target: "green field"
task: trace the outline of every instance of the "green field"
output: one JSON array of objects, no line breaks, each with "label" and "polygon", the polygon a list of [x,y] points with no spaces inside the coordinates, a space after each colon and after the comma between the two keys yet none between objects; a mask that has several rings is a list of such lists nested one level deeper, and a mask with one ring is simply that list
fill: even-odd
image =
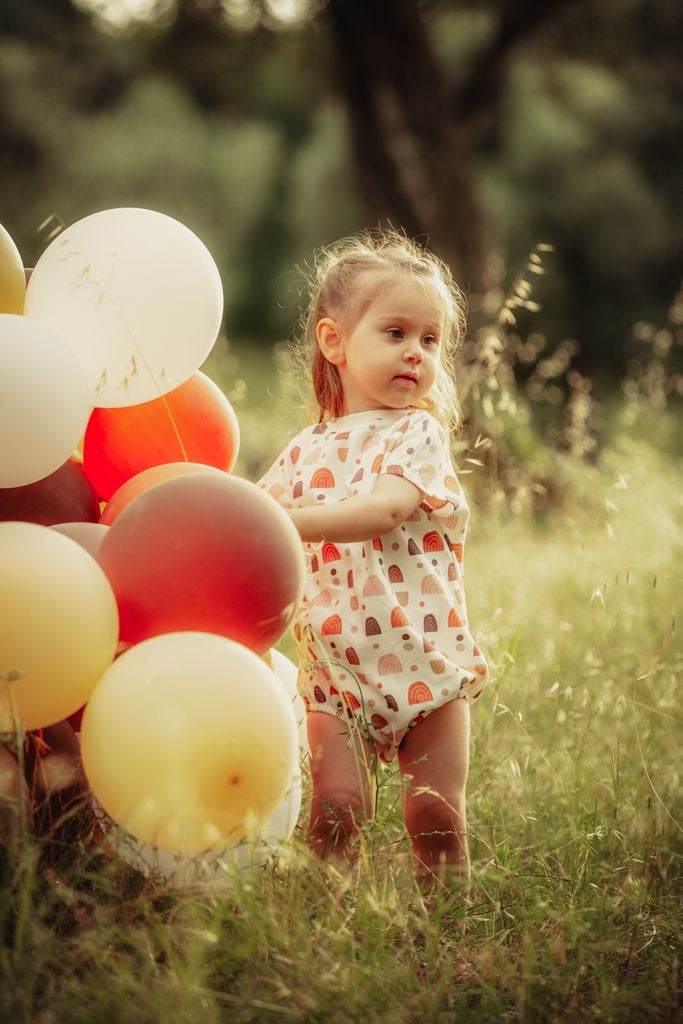
[{"label": "green field", "polygon": [[[514,466],[477,458],[463,480],[474,506],[465,562],[470,621],[491,661],[493,681],[474,711],[468,809],[473,872],[471,892],[442,899],[430,917],[414,889],[399,812],[400,778],[385,768],[378,774],[379,814],[361,841],[362,878],[356,892],[331,868],[322,870],[311,858],[302,840],[305,809],[294,837],[266,867],[243,873],[220,896],[170,890],[122,865],[105,843],[92,844],[83,812],[39,838],[19,830],[3,856],[0,901],[0,1020],[36,1024],[95,1022],[384,1022],[663,1022],[680,1020],[682,806],[678,681],[682,660],[680,639],[681,517],[680,464],[672,453],[672,413],[642,406],[626,415],[617,409],[608,435],[588,457],[531,445]],[[243,436],[238,472],[253,479],[276,453],[297,415],[271,360],[245,346],[210,366],[234,400]]]}]

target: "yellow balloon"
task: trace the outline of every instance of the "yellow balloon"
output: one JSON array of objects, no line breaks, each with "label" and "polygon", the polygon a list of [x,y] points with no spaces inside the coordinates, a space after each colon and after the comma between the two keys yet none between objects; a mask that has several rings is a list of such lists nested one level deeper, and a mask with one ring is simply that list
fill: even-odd
[{"label": "yellow balloon", "polygon": [[76,542],[49,528],[25,522],[2,522],[0,528],[0,732],[12,732],[19,720],[25,729],[44,727],[64,719],[86,703],[95,684],[114,657],[118,635],[118,614],[115,598],[107,577],[93,558]]},{"label": "yellow balloon", "polygon": [[197,236],[181,223],[161,213],[144,209],[122,208],[98,212],[80,220],[60,233],[39,257],[29,282],[25,302],[25,315],[57,330],[73,349],[84,366],[94,406],[113,407],[133,405],[155,399],[186,381],[205,359],[217,339],[223,314],[223,293],[219,272],[211,255]]},{"label": "yellow balloon", "polygon": [[25,273],[21,256],[13,240],[4,227],[0,224],[0,313],[23,314],[26,286]]},{"label": "yellow balloon", "polygon": [[81,746],[84,769],[95,796],[110,817],[137,838],[155,846],[188,851],[200,851],[234,843],[257,832],[290,787],[298,759],[297,730],[291,703],[280,682],[259,656],[226,637],[197,632],[176,632],[154,637],[132,647],[114,662],[98,683],[87,706],[81,727]]}]

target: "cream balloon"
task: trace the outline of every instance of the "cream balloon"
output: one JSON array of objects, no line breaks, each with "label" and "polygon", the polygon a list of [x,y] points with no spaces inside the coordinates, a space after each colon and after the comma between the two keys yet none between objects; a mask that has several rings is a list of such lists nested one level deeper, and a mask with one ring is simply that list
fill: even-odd
[{"label": "cream balloon", "polygon": [[244,872],[267,865],[291,836],[299,818],[302,801],[302,778],[297,772],[285,795],[276,808],[250,839],[245,839],[233,845],[195,853],[155,846],[138,839],[114,822],[94,799],[93,809],[108,843],[118,856],[136,870],[158,882],[174,889],[200,889],[208,892],[227,889],[232,885],[237,872]]},{"label": "cream balloon", "polygon": [[298,677],[298,668],[289,658],[276,648],[272,648],[269,652],[271,666],[283,685],[291,701],[297,725],[300,749],[304,755],[308,755],[310,751],[308,741],[306,721],[306,709],[303,700],[298,691],[297,681]]},{"label": "cream balloon", "polygon": [[4,227],[0,224],[0,313],[4,313],[21,315],[23,313],[26,287],[25,273],[21,256],[13,240]]},{"label": "cream balloon", "polygon": [[207,248],[191,230],[169,216],[145,209],[125,208],[97,212],[73,224],[54,239],[37,261],[26,292],[25,314],[60,331],[83,363],[95,406],[113,407],[133,405],[155,399],[180,385],[200,366],[216,341],[222,320],[223,294],[218,270]]},{"label": "cream balloon", "polygon": [[107,578],[95,560],[76,542],[49,528],[25,522],[2,522],[0,528],[0,732],[12,732],[19,721],[26,730],[44,727],[64,719],[86,703],[96,683],[113,660],[118,636],[118,616],[115,598]]},{"label": "cream balloon", "polygon": [[53,329],[24,317],[11,314],[0,314],[0,488],[15,487],[33,483],[51,474],[66,462],[82,435],[90,413],[89,391],[81,364],[73,352]]},{"label": "cream balloon", "polygon": [[80,731],[84,770],[97,800],[117,823],[143,842],[176,850],[200,851],[234,843],[255,832],[282,799],[296,769],[298,748],[293,710],[279,680],[257,655],[228,638],[200,632],[175,632],[153,637],[130,648],[111,665],[96,687],[87,706]]}]

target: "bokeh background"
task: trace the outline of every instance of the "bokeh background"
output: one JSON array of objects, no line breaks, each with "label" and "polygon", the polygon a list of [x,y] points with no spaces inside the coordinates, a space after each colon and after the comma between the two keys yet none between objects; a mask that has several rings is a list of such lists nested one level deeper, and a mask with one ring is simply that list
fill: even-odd
[{"label": "bokeh background", "polygon": [[603,395],[623,376],[629,360],[642,359],[642,342],[666,325],[681,279],[683,244],[680,216],[683,121],[679,7],[675,0],[558,0],[551,4],[529,0],[181,0],[2,0],[0,11],[0,203],[2,220],[31,266],[54,229],[100,209],[128,205],[157,209],[181,220],[204,240],[219,265],[226,293],[225,331],[230,341],[264,347],[290,335],[298,310],[297,268],[317,246],[360,228],[389,222],[424,240],[449,261],[469,297],[472,331],[492,318],[535,243],[554,245],[535,283],[534,306],[517,317],[520,335],[542,335],[550,349],[568,337],[578,343],[572,361]]}]

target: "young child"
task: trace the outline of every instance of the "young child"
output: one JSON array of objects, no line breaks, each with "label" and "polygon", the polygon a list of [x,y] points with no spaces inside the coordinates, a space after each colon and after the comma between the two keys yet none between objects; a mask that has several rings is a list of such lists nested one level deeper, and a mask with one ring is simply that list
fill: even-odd
[{"label": "young child", "polygon": [[465,808],[469,737],[469,707],[487,681],[487,665],[468,628],[461,561],[469,510],[451,461],[447,433],[460,419],[451,359],[462,334],[464,317],[462,296],[443,262],[395,231],[344,239],[321,254],[311,286],[310,305],[302,321],[301,345],[306,346],[319,419],[293,439],[259,483],[288,511],[303,540],[308,568],[304,598],[293,622],[300,662],[299,687],[306,704],[313,787],[309,840],[319,856],[346,857],[360,822],[374,813],[369,773],[377,756],[389,764],[397,755],[404,782],[403,814],[412,845],[416,878],[423,888],[469,874]]}]

